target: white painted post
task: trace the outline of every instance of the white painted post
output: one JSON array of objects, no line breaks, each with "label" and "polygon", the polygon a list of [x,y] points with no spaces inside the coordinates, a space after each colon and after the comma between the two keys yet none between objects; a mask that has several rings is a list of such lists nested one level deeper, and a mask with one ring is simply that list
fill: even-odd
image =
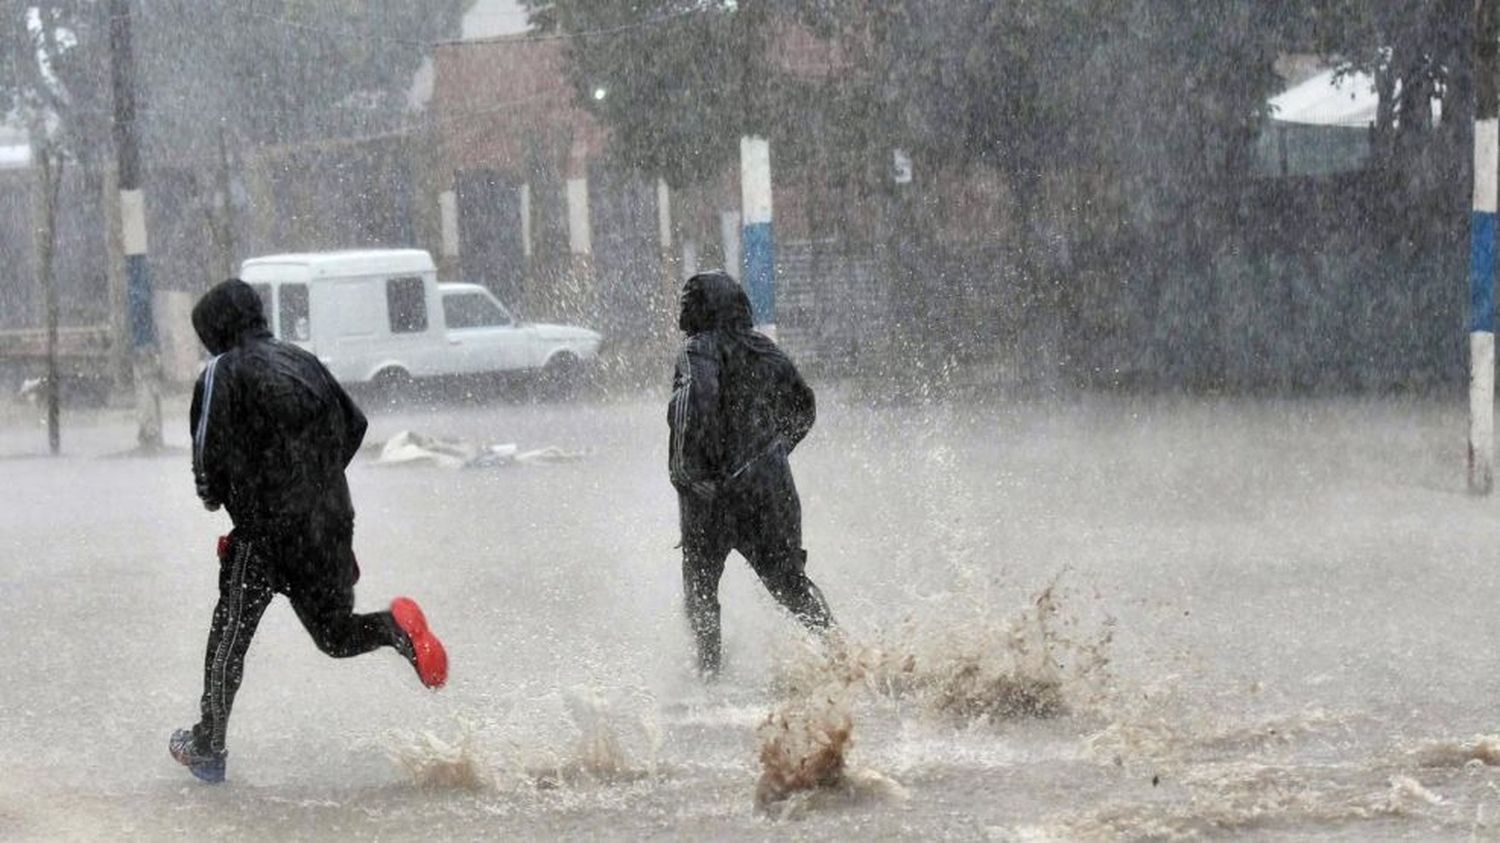
[{"label": "white painted post", "polygon": [[1497,187],[1497,170],[1500,166],[1500,124],[1492,117],[1476,122],[1470,282],[1470,421],[1468,459],[1468,486],[1471,493],[1487,496],[1493,488],[1494,433],[1495,301],[1494,296]]},{"label": "white painted post", "polygon": [[567,179],[565,193],[568,222],[569,244],[572,262],[566,301],[562,303],[567,310],[579,318],[591,318],[595,316],[592,299],[593,291],[592,268],[592,238],[587,177]]},{"label": "white painted post", "polygon": [[670,190],[664,179],[658,177],[656,187],[658,217],[659,245],[662,252],[666,253],[672,248],[672,218],[670,204]]},{"label": "white painted post", "polygon": [[531,238],[531,191],[529,183],[524,183],[520,186],[519,197],[519,208],[522,248],[523,257],[529,261],[533,254]]},{"label": "white painted post", "polygon": [[1470,424],[1468,448],[1468,489],[1475,495],[1489,495],[1493,487],[1494,430],[1496,223],[1497,191],[1500,187],[1500,123],[1497,119],[1500,102],[1496,87],[1498,41],[1496,0],[1481,0],[1476,4],[1475,59],[1474,187],[1471,223],[1470,320]]},{"label": "white painted post", "polygon": [[569,237],[570,251],[573,255],[586,257],[591,255],[591,229],[589,217],[587,178],[567,179],[566,188],[566,200],[569,224]]},{"label": "white painted post", "polygon": [[745,136],[740,140],[744,271],[745,288],[750,300],[755,324],[773,330],[776,319],[775,274],[775,249],[772,222],[772,185],[769,141],[764,137]]},{"label": "white painted post", "polygon": [[742,265],[742,248],[741,237],[742,233],[741,214],[736,211],[723,211],[720,215],[721,237],[723,249],[723,267],[726,272],[735,273]]},{"label": "white painted post", "polygon": [[442,254],[446,258],[455,258],[459,256],[460,246],[456,194],[454,190],[445,190],[438,195],[439,202]]}]

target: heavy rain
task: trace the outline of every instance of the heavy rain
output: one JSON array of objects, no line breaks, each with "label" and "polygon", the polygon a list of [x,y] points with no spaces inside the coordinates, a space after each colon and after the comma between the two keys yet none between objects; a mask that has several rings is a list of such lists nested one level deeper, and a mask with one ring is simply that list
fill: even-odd
[{"label": "heavy rain", "polygon": [[0,23],[0,840],[934,839],[1024,841],[1184,839],[1500,839],[1500,583],[1493,471],[1500,0],[359,0],[5,0]]}]

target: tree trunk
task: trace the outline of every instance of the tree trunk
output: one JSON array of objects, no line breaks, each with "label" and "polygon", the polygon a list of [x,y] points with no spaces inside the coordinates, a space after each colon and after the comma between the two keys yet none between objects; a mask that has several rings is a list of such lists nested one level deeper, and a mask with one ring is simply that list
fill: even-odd
[{"label": "tree trunk", "polygon": [[40,281],[44,292],[46,315],[46,391],[48,439],[50,452],[54,455],[60,453],[60,381],[57,352],[59,305],[55,273],[56,213],[62,166],[61,157],[49,141],[37,143],[42,193],[40,240],[38,245]]}]

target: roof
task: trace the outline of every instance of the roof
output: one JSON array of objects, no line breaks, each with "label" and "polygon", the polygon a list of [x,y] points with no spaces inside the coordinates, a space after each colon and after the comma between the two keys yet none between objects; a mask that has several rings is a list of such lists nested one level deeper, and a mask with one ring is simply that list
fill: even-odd
[{"label": "roof", "polygon": [[31,149],[28,144],[8,144],[0,143],[0,168],[16,168],[29,166],[32,162]]},{"label": "roof", "polygon": [[481,285],[467,282],[443,282],[438,285],[441,292],[466,293],[481,293],[488,292],[487,288]]},{"label": "roof", "polygon": [[527,32],[530,27],[528,10],[518,0],[474,0],[461,22],[461,40],[470,41]]},{"label": "roof", "polygon": [[306,267],[313,278],[328,276],[353,276],[386,273],[420,273],[433,271],[435,267],[430,255],[425,250],[411,249],[373,249],[279,254],[250,259],[244,262],[243,269],[272,266],[291,266]]},{"label": "roof", "polygon": [[1375,122],[1379,101],[1372,76],[1361,72],[1340,72],[1326,69],[1271,99],[1272,119],[1278,122],[1320,126],[1368,127]]}]

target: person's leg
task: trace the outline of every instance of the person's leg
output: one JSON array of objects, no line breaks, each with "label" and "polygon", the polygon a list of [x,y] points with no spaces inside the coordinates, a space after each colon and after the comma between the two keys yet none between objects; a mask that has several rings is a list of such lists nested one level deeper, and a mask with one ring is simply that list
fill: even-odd
[{"label": "person's leg", "polygon": [[295,561],[289,561],[287,569],[302,572],[286,579],[286,592],[297,615],[321,651],[337,659],[357,656],[388,645],[406,657],[425,686],[439,689],[447,679],[447,654],[440,640],[429,629],[424,615],[414,601],[403,597],[391,602],[391,611],[355,614],[353,584],[359,573],[352,549],[352,526],[344,522],[328,530],[311,529],[297,540]]},{"label": "person's leg", "polygon": [[353,611],[354,597],[352,588],[330,583],[298,587],[288,595],[295,612],[319,649],[333,658],[347,658],[363,654],[385,646],[391,646],[410,658],[410,646],[405,635],[397,628],[389,611],[360,614]]},{"label": "person's leg", "polygon": [[806,553],[803,549],[767,550],[757,548],[746,553],[753,569],[775,599],[809,629],[820,632],[829,629],[834,623],[831,611],[821,591],[805,572]]},{"label": "person's leg", "polygon": [[327,535],[309,534],[295,538],[289,550],[295,553],[302,573],[286,578],[286,592],[295,612],[319,649],[333,658],[347,658],[363,654],[384,646],[391,646],[411,658],[410,643],[395,623],[390,612],[355,613],[353,584],[357,569],[354,561],[350,531],[336,530]]},{"label": "person's leg", "polygon": [[724,526],[716,516],[712,504],[680,496],[682,534],[684,605],[689,626],[695,641],[699,670],[706,675],[718,674],[721,664],[721,635],[720,606],[717,594],[729,549],[724,534]]},{"label": "person's leg", "polygon": [[782,458],[764,460],[762,466],[748,478],[746,501],[742,515],[745,529],[738,531],[740,540],[736,545],[773,597],[807,627],[816,631],[826,630],[834,624],[831,612],[821,591],[805,573],[807,553],[802,547],[800,502],[788,463]]},{"label": "person's leg", "polygon": [[245,657],[259,621],[274,595],[268,572],[268,557],[255,541],[236,536],[229,545],[227,557],[221,560],[218,603],[215,608],[206,652],[204,689],[200,704],[201,720],[192,730],[192,749],[199,754],[221,755],[224,751],[228,720],[234,699],[241,682]]}]

